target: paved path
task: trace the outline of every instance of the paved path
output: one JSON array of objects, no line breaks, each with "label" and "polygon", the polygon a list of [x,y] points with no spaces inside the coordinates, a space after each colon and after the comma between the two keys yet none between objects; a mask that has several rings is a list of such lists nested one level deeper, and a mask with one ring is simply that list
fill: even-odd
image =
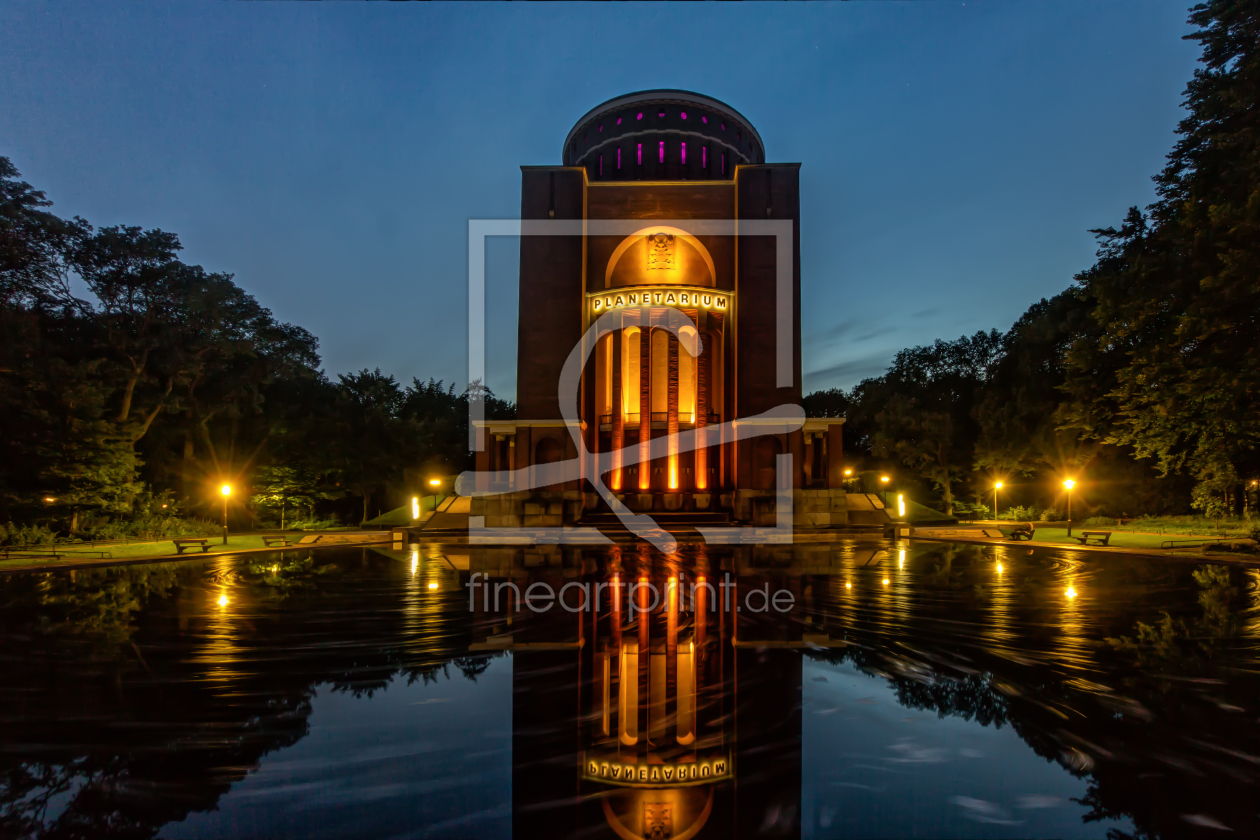
[{"label": "paved path", "polygon": [[147,555],[123,558],[76,558],[71,553],[47,562],[0,568],[0,575],[34,572],[86,569],[103,566],[116,566],[191,560],[200,558],[317,548],[388,544],[391,534],[387,532],[351,532],[343,534],[306,535],[300,542],[284,546],[221,550],[186,552],[182,554]]}]

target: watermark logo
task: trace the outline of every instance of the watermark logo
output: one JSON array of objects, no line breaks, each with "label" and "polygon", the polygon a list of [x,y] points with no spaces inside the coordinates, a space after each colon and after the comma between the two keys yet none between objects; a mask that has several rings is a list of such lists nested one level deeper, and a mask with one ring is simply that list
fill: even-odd
[{"label": "watermark logo", "polygon": [[627,614],[631,622],[641,613],[649,614],[666,605],[676,606],[682,612],[695,612],[698,607],[710,612],[788,613],[795,605],[795,595],[788,589],[770,590],[768,583],[737,593],[735,580],[727,575],[715,584],[705,579],[688,579],[684,574],[662,586],[645,578],[623,581],[616,577],[609,581],[568,581],[558,590],[546,581],[535,581],[523,589],[512,581],[492,581],[489,575],[475,571],[465,585],[469,591],[469,609],[498,612],[503,610],[545,613],[557,607],[568,613],[600,613],[600,603],[607,603],[606,612]]},{"label": "watermark logo", "polygon": [[[587,448],[578,407],[582,375],[600,338],[622,328],[626,313],[636,313],[643,323],[648,323],[649,307],[682,310],[681,297],[673,303],[651,299],[630,303],[630,289],[591,310],[599,313],[566,358],[557,387],[561,417],[557,424],[567,428],[576,448],[576,458],[485,475],[466,470],[456,482],[456,492],[465,496],[498,496],[506,485],[515,491],[534,490],[585,479],[628,531],[666,554],[677,550],[677,540],[650,515],[631,511],[603,479],[612,471],[697,450],[718,441],[726,445],[758,436],[783,434],[801,429],[806,417],[800,405],[782,405],[760,414],[660,436],[613,451],[592,452]],[[747,236],[774,236],[776,243],[775,288],[776,310],[774,358],[777,388],[793,385],[794,330],[793,326],[792,221],[782,220],[711,220],[661,221],[644,230],[642,220],[470,220],[469,231],[469,381],[485,381],[485,242],[489,236],[577,236],[645,234],[656,228],[677,231],[686,226],[688,235],[736,235]],[[780,454],[775,460],[775,527],[698,527],[703,539],[711,544],[792,542],[792,455]],[[485,528],[484,517],[471,517],[469,522],[470,544],[537,543],[606,544],[611,541],[595,528]],[[681,350],[697,358],[703,350],[702,339],[691,330],[685,331],[670,320],[653,326],[670,331],[678,340]],[[485,446],[483,402],[469,400],[470,448],[477,452]],[[717,307],[717,295],[708,305]]]}]

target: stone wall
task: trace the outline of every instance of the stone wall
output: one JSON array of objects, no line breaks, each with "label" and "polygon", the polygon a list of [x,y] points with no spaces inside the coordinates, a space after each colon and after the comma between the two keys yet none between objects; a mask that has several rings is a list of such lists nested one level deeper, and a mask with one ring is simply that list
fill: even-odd
[{"label": "stone wall", "polygon": [[[793,489],[793,527],[800,528],[843,526],[849,525],[847,495],[843,489]],[[737,521],[760,527],[773,527],[776,523],[776,492],[767,490],[737,490],[734,495],[734,517]]]},{"label": "stone wall", "polygon": [[474,496],[470,502],[470,516],[485,516],[485,527],[556,527],[573,524],[580,516],[583,503],[582,491],[567,490],[563,491],[521,491],[485,496]]}]

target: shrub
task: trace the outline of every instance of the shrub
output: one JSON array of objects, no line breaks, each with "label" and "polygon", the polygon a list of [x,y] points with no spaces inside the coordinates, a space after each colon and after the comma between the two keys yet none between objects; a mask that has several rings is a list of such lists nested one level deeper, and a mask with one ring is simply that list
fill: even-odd
[{"label": "shrub", "polygon": [[1038,510],[1034,507],[1016,506],[1002,511],[999,514],[998,519],[1003,520],[1028,521],[1037,519],[1039,514]]},{"label": "shrub", "polygon": [[98,521],[81,530],[78,536],[84,539],[109,540],[129,538],[160,540],[188,536],[212,536],[221,533],[221,525],[204,520],[189,519],[173,516],[142,513],[130,521]]},{"label": "shrub", "polygon": [[1049,522],[1066,520],[1066,515],[1065,511],[1054,508],[1047,508],[1040,513],[1040,521],[1044,521]]},{"label": "shrub", "polygon": [[55,543],[61,539],[57,532],[41,524],[16,525],[11,521],[0,526],[0,544],[8,546],[29,545],[46,545]]},{"label": "shrub", "polygon": [[302,519],[287,524],[288,529],[308,531],[336,529],[343,527],[336,519]]},{"label": "shrub", "polygon": [[1112,518],[1104,516],[1094,516],[1086,519],[1084,523],[1087,526],[1113,526],[1117,524],[1116,520]]}]

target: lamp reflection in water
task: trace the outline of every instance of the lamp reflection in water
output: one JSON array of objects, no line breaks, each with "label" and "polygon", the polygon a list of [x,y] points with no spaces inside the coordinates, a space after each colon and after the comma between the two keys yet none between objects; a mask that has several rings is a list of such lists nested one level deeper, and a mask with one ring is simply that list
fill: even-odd
[{"label": "lamp reflection in water", "polygon": [[998,649],[1008,649],[1015,638],[1015,634],[1012,630],[1012,612],[1018,608],[1017,595],[1013,590],[1013,584],[1004,576],[1005,566],[1003,561],[1007,556],[1007,548],[997,545],[993,549],[995,560],[995,573],[990,590],[990,619],[985,629],[985,636],[989,638]]}]

